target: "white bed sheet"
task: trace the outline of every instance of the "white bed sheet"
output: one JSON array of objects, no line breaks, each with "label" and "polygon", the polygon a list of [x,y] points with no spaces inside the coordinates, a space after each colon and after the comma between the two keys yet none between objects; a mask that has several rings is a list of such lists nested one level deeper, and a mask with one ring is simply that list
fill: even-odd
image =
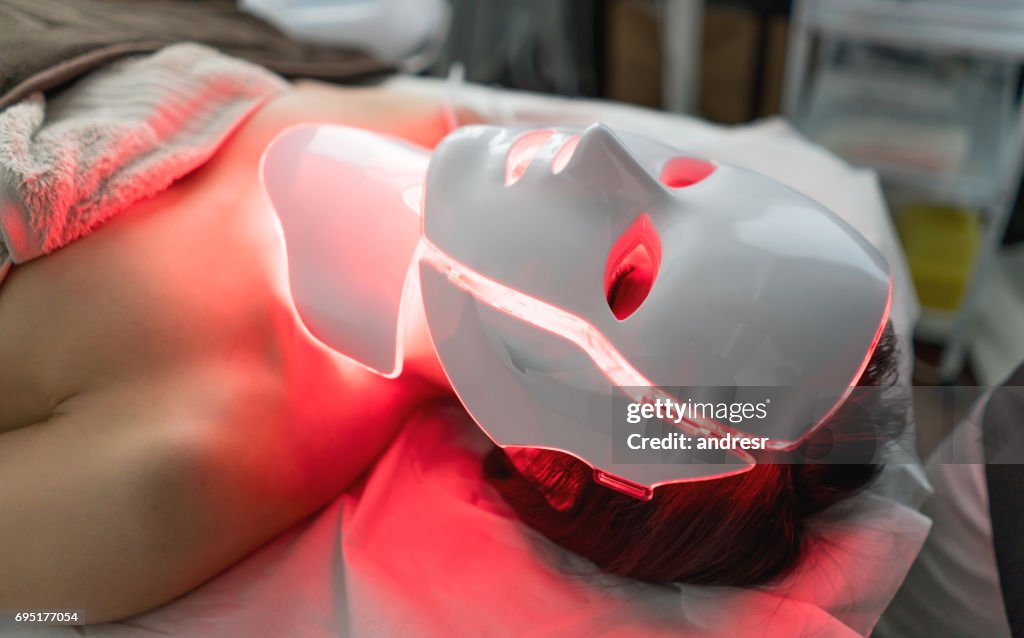
[{"label": "white bed sheet", "polygon": [[912,509],[867,492],[850,502],[846,515],[815,525],[820,537],[793,575],[775,586],[756,589],[653,586],[604,575],[583,560],[566,553],[520,523],[491,487],[481,480],[480,456],[490,444],[459,406],[425,412],[413,419],[360,487],[338,498],[319,514],[197,590],[157,610],[123,622],[87,628],[83,635],[128,638],[168,636],[277,638],[283,636],[376,638],[398,636],[438,638],[453,636],[670,636],[695,637],[812,636],[845,637],[867,635],[898,587],[924,541],[930,522]]}]

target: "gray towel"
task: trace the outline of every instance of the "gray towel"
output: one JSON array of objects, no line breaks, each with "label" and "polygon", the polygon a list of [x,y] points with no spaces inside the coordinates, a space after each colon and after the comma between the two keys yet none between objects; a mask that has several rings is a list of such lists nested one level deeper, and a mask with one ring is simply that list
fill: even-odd
[{"label": "gray towel", "polygon": [[337,81],[357,79],[391,70],[391,66],[358,51],[295,42],[259,18],[239,11],[234,0],[0,0],[0,109],[21,100],[36,91],[50,91],[126,55],[152,52],[169,45],[187,41],[209,45],[229,55],[247,60],[288,77],[303,77]]},{"label": "gray towel", "polygon": [[47,254],[89,233],[94,227],[138,200],[156,194],[209,159],[230,133],[269,97],[284,89],[288,83],[265,69],[196,44],[178,44],[141,58],[125,58],[85,77],[49,101],[38,93],[0,112],[0,282],[9,266]]}]

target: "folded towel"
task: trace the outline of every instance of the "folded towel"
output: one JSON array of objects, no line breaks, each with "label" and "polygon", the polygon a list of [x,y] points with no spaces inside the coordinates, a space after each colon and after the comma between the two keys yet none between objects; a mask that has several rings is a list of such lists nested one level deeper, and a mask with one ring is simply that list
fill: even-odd
[{"label": "folded towel", "polygon": [[196,44],[177,44],[145,57],[123,59],[89,75],[48,101],[39,92],[0,112],[0,282],[9,266],[47,254],[88,233],[99,224],[136,201],[157,194],[179,178],[205,163],[237,126],[269,97],[284,89],[288,83],[267,70]]}]

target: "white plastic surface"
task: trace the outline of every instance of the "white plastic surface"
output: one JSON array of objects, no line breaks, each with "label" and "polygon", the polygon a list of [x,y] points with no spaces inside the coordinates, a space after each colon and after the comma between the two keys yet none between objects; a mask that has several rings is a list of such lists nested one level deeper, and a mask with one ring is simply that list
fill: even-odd
[{"label": "white plastic surface", "polygon": [[[735,463],[715,464],[695,453],[630,460],[614,452],[628,435],[614,428],[623,422],[621,395],[638,400],[632,388],[683,388],[680,400],[771,404],[765,416],[707,425],[686,420],[676,424],[689,435],[721,434],[720,425],[749,437],[766,437],[772,450],[793,446],[826,420],[859,376],[888,317],[890,275],[883,256],[859,234],[822,206],[763,176],[721,163],[698,183],[674,188],[661,182],[672,160],[692,155],[637,136],[620,138],[604,125],[586,129],[553,129],[532,153],[528,165],[512,184],[507,175],[520,147],[539,133],[498,127],[468,127],[451,134],[436,150],[428,171],[424,217],[425,237],[465,269],[539,303],[530,308],[520,301],[500,307],[478,288],[467,289],[447,270],[421,266],[423,297],[433,341],[455,390],[477,422],[498,444],[563,450],[612,475],[645,487],[735,472]],[[649,293],[632,315],[617,318],[607,300],[606,273],[617,244],[642,220],[647,220],[646,241],[658,245],[660,265]],[[578,135],[579,142],[563,170],[553,170],[562,148]]]},{"label": "white plastic surface", "polygon": [[[429,163],[424,200],[424,239],[417,255],[426,315],[434,345],[454,389],[484,431],[500,445],[551,448],[571,453],[601,472],[648,489],[665,483],[730,474],[749,466],[754,458],[742,453],[720,458],[692,453],[626,458],[614,451],[629,434],[614,428],[623,421],[623,401],[672,396],[670,388],[684,387],[680,400],[771,405],[764,415],[726,421],[714,418],[676,420],[677,429],[693,437],[732,434],[766,439],[768,449],[789,449],[827,420],[857,380],[889,315],[890,275],[883,256],[859,234],[826,209],[778,183],[750,171],[706,161],[645,138],[628,134],[626,144],[605,126],[524,131],[480,126],[460,129],[443,141]],[[285,133],[266,151],[264,180],[284,228],[293,298],[310,331],[334,349],[388,376],[400,371],[399,331],[404,284],[418,235],[414,210],[427,154],[402,143],[345,126],[306,126]],[[655,261],[649,292],[624,316],[611,307],[609,279],[637,250]],[[672,174],[679,162],[699,170],[692,183]]]},{"label": "white plastic surface", "polygon": [[291,291],[298,313],[313,336],[334,350],[389,378],[401,373],[402,361],[400,330],[402,300],[407,271],[420,233],[420,200],[429,152],[406,142],[349,127],[304,125],[289,129],[276,138],[264,154],[262,173],[265,187],[281,223],[287,252]]}]

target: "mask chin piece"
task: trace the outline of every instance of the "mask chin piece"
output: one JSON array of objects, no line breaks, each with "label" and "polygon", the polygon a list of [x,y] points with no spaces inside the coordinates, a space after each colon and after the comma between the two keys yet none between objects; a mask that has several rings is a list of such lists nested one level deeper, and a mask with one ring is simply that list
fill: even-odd
[{"label": "mask chin piece", "polygon": [[594,469],[593,476],[595,482],[604,486],[641,501],[650,501],[653,497],[653,488],[635,483],[608,473],[602,470]]}]

